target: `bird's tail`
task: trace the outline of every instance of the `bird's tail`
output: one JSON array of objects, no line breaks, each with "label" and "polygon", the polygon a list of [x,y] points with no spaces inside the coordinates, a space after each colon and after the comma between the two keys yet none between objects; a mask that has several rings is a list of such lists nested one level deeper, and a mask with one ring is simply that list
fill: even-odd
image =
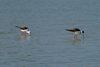
[{"label": "bird's tail", "polygon": [[74,30],[66,29],[64,30],[68,31],[72,31]]}]

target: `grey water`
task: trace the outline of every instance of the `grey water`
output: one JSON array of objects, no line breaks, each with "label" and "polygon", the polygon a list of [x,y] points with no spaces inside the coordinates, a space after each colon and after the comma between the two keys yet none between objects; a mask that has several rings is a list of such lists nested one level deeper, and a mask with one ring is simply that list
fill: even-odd
[{"label": "grey water", "polygon": [[[0,67],[100,67],[100,0],[0,0]],[[77,40],[75,39],[73,39],[73,33],[65,31],[65,29],[73,28],[75,27],[80,28],[80,29],[85,31],[84,38],[81,35],[81,38]],[[31,31],[31,36],[29,36],[25,37],[20,35],[20,30],[15,27],[16,25],[20,26],[25,25],[29,27]]]}]

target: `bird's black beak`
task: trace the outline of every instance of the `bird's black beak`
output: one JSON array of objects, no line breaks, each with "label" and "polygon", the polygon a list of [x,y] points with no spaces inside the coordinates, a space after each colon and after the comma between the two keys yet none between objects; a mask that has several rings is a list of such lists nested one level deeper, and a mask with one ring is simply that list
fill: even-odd
[{"label": "bird's black beak", "polygon": [[20,28],[19,26],[15,26],[15,27]]}]

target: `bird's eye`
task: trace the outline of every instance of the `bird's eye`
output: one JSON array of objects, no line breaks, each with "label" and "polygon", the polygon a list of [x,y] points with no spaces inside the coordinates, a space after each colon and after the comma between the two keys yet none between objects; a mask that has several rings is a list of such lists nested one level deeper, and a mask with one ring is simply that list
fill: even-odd
[{"label": "bird's eye", "polygon": [[84,33],[84,31],[81,32]]}]

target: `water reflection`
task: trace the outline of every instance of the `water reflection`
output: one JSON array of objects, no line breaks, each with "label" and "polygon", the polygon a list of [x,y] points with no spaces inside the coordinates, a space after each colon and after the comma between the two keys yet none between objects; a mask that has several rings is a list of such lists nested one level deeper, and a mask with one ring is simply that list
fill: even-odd
[{"label": "water reflection", "polygon": [[68,39],[67,38],[66,43],[68,43],[72,45],[76,45],[76,46],[80,45],[82,40],[80,39]]},{"label": "water reflection", "polygon": [[81,39],[75,39],[73,40],[72,41],[72,45],[80,45]]},{"label": "water reflection", "polygon": [[22,40],[30,39],[30,36],[28,35],[21,35],[20,38]]},{"label": "water reflection", "polygon": [[21,35],[23,34],[19,35],[19,36],[18,40],[23,41],[30,40],[30,37],[32,36],[26,35]]}]

